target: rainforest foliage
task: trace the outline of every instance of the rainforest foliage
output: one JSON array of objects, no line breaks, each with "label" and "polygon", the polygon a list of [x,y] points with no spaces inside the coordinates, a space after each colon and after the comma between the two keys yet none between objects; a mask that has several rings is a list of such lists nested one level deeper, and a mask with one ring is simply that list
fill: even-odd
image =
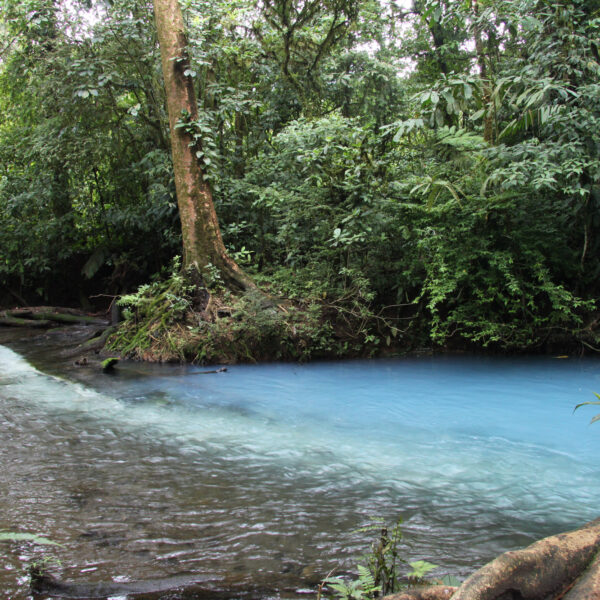
[{"label": "rainforest foliage", "polygon": [[[600,291],[600,0],[416,0],[403,2],[383,0],[182,0],[188,41],[185,75],[193,78],[199,110],[197,117],[182,113],[178,126],[188,131],[213,197],[226,249],[268,296],[252,291],[232,299],[223,294],[210,313],[212,344],[186,349],[176,345],[175,353],[201,360],[218,359],[226,339],[254,358],[269,348],[271,358],[361,353],[385,348],[468,347],[515,350],[574,345],[591,349],[600,346],[597,299]],[[179,271],[164,279],[182,245],[170,154],[169,129],[152,3],[142,0],[0,0],[0,303],[101,304],[104,296],[125,295],[130,329],[154,301],[166,308],[144,332],[174,332],[167,325],[201,300]],[[179,338],[201,333],[207,322],[178,320]],[[213,290],[221,284],[218,269],[208,270],[202,280]],[[131,344],[136,334],[130,330],[120,344]]]}]

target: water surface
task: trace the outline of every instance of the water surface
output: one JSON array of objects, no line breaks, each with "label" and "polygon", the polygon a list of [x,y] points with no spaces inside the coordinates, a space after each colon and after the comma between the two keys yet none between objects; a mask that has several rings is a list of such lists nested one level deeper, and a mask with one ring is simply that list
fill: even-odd
[{"label": "water surface", "polygon": [[28,597],[19,579],[27,561],[52,554],[61,560],[62,577],[76,580],[136,579],[188,572],[202,574],[209,589],[264,590],[258,595],[283,596],[307,592],[334,567],[350,570],[369,543],[369,534],[355,532],[373,516],[404,517],[407,559],[426,559],[441,566],[438,572],[464,576],[499,553],[596,518],[600,486],[600,426],[588,426],[593,411],[573,413],[573,406],[600,391],[600,362],[591,359],[434,357],[296,365],[280,364],[229,367],[228,373],[203,375],[201,368],[123,363],[114,377],[73,367],[47,356],[49,340],[32,339],[15,345],[51,374],[46,374],[9,348],[0,346],[0,529],[40,533],[64,545],[60,548],[1,543],[5,566],[0,582],[6,598]]}]

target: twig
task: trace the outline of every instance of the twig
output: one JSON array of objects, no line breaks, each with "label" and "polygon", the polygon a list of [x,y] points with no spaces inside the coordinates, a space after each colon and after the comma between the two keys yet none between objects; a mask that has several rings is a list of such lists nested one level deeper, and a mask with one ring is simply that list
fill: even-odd
[{"label": "twig", "polygon": [[333,568],[321,582],[318,586],[317,591],[317,596],[316,600],[321,600],[323,588],[324,588],[326,584],[326,580],[330,578],[336,570],[336,568]]}]

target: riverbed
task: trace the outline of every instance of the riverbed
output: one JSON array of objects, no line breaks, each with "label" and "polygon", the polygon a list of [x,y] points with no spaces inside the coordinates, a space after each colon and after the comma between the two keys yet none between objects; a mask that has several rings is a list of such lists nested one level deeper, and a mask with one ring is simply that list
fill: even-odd
[{"label": "riverbed", "polygon": [[594,399],[593,392],[600,391],[600,362],[595,358],[428,356],[384,360],[230,366],[225,373],[202,374],[202,367],[121,362],[113,376],[90,367],[76,367],[62,349],[69,334],[1,331],[0,336],[0,530],[37,533],[62,546],[1,542],[0,598],[28,598],[25,573],[28,563],[45,558],[61,562],[54,569],[62,578],[76,581],[127,580],[193,573],[205,582],[206,589],[225,591],[232,599],[248,593],[260,598],[312,597],[317,583],[333,569],[341,573],[352,570],[373,539],[373,533],[356,531],[379,516],[390,522],[403,518],[402,554],[408,560],[425,559],[440,566],[433,574],[464,577],[499,553],[597,518],[600,493],[600,425],[588,425],[594,409],[572,412],[575,404]]}]

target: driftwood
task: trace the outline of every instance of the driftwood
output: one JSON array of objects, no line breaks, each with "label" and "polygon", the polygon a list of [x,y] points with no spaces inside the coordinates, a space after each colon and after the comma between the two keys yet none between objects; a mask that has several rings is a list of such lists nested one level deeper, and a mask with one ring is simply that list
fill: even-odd
[{"label": "driftwood", "polygon": [[227,372],[227,367],[221,367],[219,368],[214,370],[210,370],[197,372],[189,373],[188,375],[212,374],[219,373]]}]

